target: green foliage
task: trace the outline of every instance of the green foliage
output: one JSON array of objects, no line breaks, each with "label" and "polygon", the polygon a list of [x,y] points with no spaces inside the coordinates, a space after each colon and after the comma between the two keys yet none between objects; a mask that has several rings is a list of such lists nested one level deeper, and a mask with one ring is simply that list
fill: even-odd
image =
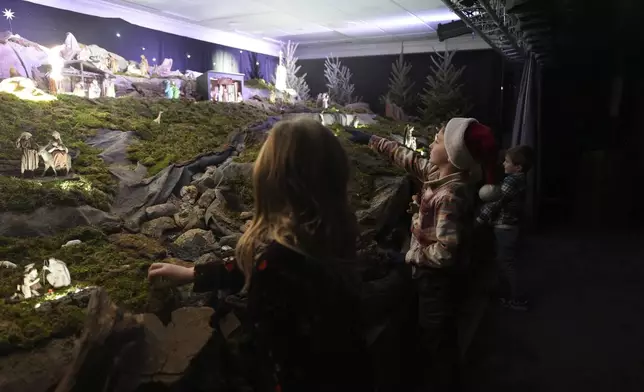
[{"label": "green foliage", "polygon": [[388,99],[391,102],[404,109],[408,108],[413,104],[414,98],[411,94],[411,92],[415,84],[409,77],[412,66],[411,64],[404,62],[403,52],[401,51],[399,58],[392,64],[392,71],[389,79],[388,92],[383,98],[383,102]]},{"label": "green foliage", "polygon": [[344,66],[338,58],[331,57],[327,57],[325,61],[325,68],[324,73],[326,81],[326,86],[328,90],[330,100],[341,105],[345,105],[359,101],[354,97],[355,87],[351,82],[352,74],[348,67]]},{"label": "green foliage", "polygon": [[[56,205],[81,205],[86,204],[105,209],[116,191],[116,184],[105,163],[98,156],[99,151],[85,144],[85,139],[94,135],[97,129],[105,129],[135,132],[141,140],[129,148],[129,158],[134,162],[138,161],[147,166],[151,176],[171,164],[187,161],[203,153],[215,151],[225,144],[231,132],[239,130],[266,119],[267,114],[247,104],[202,102],[197,103],[181,100],[129,98],[90,100],[70,95],[61,95],[56,102],[32,102],[19,99],[12,95],[0,92],[0,163],[19,169],[21,153],[14,145],[22,132],[29,131],[39,145],[46,145],[53,131],[58,131],[68,148],[80,152],[73,162],[73,172],[81,176],[83,187],[66,189],[65,181],[39,184],[35,182],[0,177],[0,211],[12,210],[25,211],[41,206]],[[152,122],[162,110],[161,125]]]},{"label": "green foliage", "polygon": [[[148,285],[146,281],[146,269],[152,261],[146,254],[159,254],[154,252],[155,242],[142,236],[131,240],[132,245],[128,248],[121,244],[116,244],[97,229],[82,227],[51,237],[27,238],[0,238],[0,260],[8,260],[21,266],[31,263],[40,263],[51,256],[66,262],[74,285],[78,287],[99,286],[106,288],[112,300],[125,308],[134,312],[145,312],[148,296]],[[18,348],[29,348],[42,341],[55,336],[68,336],[79,330],[83,321],[83,309],[71,304],[54,304],[51,311],[42,313],[33,309],[40,299],[36,298],[12,304],[0,300],[0,352]],[[16,292],[16,286],[21,283],[22,267],[12,269],[0,268],[0,298],[7,298]],[[72,239],[81,239],[83,244],[62,248],[61,245]]]},{"label": "green foliage", "polygon": [[427,76],[426,86],[421,97],[421,107],[419,108],[422,114],[422,120],[424,124],[434,126],[439,126],[452,118],[465,115],[469,110],[469,104],[463,93],[463,85],[459,82],[465,67],[455,67],[452,62],[455,52],[446,50],[441,54],[432,57],[432,64],[430,68],[430,75]]},{"label": "green foliage", "polygon": [[245,87],[257,89],[261,89],[271,91],[275,91],[275,87],[272,83],[267,83],[264,79],[258,78],[256,79],[251,79],[244,82]]},{"label": "green foliage", "polygon": [[248,71],[248,75],[250,79],[262,79],[263,77],[261,73],[261,70],[257,55],[257,53],[252,52],[248,52],[248,56],[250,65],[250,67]]}]

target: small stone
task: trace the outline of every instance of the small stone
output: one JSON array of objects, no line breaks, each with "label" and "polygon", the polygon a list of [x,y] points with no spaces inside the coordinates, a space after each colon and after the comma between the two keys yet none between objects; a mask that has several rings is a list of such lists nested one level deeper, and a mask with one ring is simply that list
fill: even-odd
[{"label": "small stone", "polygon": [[199,264],[216,263],[221,262],[221,260],[218,256],[213,253],[207,253],[202,255],[198,258],[197,259],[194,264],[198,265]]},{"label": "small stone", "polygon": [[215,200],[216,196],[217,193],[215,189],[206,189],[202,195],[200,197],[197,203],[199,207],[201,207],[205,209]]},{"label": "small stone", "polygon": [[174,219],[166,216],[167,217],[160,217],[144,223],[141,228],[141,233],[154,238],[159,239],[167,232],[171,230],[178,229]]},{"label": "small stone", "polygon": [[170,203],[165,203],[158,205],[153,206],[145,208],[146,215],[148,220],[156,219],[162,217],[166,217],[171,216],[178,212],[178,208],[174,204]]},{"label": "small stone", "polygon": [[222,237],[219,241],[219,243],[222,248],[227,247],[235,248],[236,247],[238,242],[241,237],[241,234],[237,233],[229,235]]},{"label": "small stone", "polygon": [[73,239],[75,240],[71,240],[61,246],[61,248],[67,247],[70,246],[78,245],[82,243],[82,241],[77,239]]},{"label": "small stone", "polygon": [[253,217],[254,213],[251,211],[240,212],[240,219],[243,220],[247,220]]}]

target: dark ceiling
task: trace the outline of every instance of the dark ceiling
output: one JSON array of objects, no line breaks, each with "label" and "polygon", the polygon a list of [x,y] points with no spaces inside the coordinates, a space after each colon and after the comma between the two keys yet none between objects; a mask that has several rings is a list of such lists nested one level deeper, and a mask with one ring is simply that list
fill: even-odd
[{"label": "dark ceiling", "polygon": [[534,54],[539,63],[546,66],[559,66],[571,63],[595,63],[602,60],[602,56],[609,55],[613,52],[642,45],[644,38],[638,31],[637,19],[644,2],[634,0],[442,0],[473,30],[511,61],[522,61],[528,53]]}]

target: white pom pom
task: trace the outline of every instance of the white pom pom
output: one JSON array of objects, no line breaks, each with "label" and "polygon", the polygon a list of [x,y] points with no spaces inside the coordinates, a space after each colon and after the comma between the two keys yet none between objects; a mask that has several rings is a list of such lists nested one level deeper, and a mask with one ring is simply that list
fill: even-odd
[{"label": "white pom pom", "polygon": [[501,198],[501,190],[500,186],[487,184],[480,188],[479,193],[479,197],[482,201],[487,203],[496,201]]}]

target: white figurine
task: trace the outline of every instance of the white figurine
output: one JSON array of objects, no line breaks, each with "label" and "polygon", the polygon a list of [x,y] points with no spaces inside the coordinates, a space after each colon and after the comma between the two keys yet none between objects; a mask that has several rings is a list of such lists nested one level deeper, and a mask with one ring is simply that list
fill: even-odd
[{"label": "white figurine", "polygon": [[86,92],[84,87],[82,83],[81,82],[77,82],[75,86],[72,94],[80,97],[84,97],[86,96]]},{"label": "white figurine", "polygon": [[89,89],[88,96],[91,100],[92,99],[100,98],[101,94],[101,88],[97,80],[93,80],[91,84]]},{"label": "white figurine", "polygon": [[279,62],[276,70],[275,81],[275,88],[279,91],[283,91],[287,89],[287,72],[286,68],[283,63],[283,53],[280,49],[279,56]]},{"label": "white figurine", "polygon": [[413,136],[414,128],[407,125],[405,131],[404,143],[405,147],[415,151],[417,148],[417,142],[415,137]]},{"label": "white figurine", "polygon": [[110,79],[106,78],[103,82],[104,93],[106,97],[112,98],[116,98],[115,87],[114,82]]},{"label": "white figurine", "polygon": [[79,53],[81,52],[81,48],[79,44],[74,35],[70,32],[68,32],[65,39],[64,46],[61,52],[62,55],[65,60],[74,60]]},{"label": "white figurine", "polygon": [[40,280],[38,270],[34,268],[34,263],[25,266],[25,273],[23,279],[23,284],[18,286],[18,290],[21,291],[25,299],[28,299],[36,296],[40,296],[39,292],[36,290],[41,287],[40,285]]},{"label": "white figurine", "polygon": [[54,258],[50,258],[47,260],[45,260],[43,268],[43,274],[45,274],[46,279],[49,284],[55,288],[59,288],[69,286],[71,283],[71,279],[69,271],[66,265],[63,261]]},{"label": "white figurine", "polygon": [[320,122],[323,126],[326,126],[324,115],[322,113],[318,113]]},{"label": "white figurine", "polygon": [[327,93],[323,93],[322,98],[322,104],[324,109],[328,109],[329,103],[329,94]]}]

